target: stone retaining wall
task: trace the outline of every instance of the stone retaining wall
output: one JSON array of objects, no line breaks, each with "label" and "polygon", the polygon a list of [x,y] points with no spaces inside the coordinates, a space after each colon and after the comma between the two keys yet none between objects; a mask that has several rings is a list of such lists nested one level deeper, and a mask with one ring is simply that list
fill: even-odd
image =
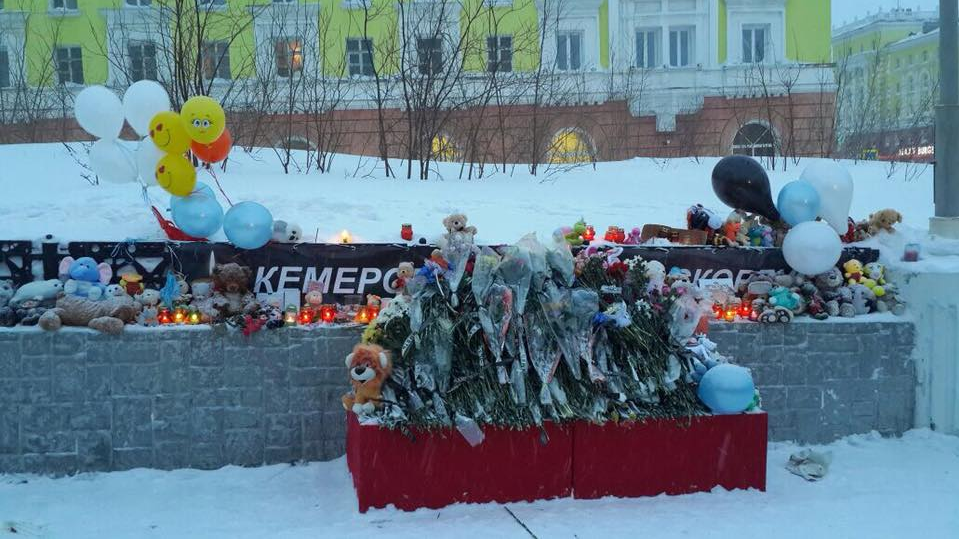
[{"label": "stone retaining wall", "polygon": [[[266,331],[247,339],[236,332],[197,327],[159,330],[129,329],[118,339],[71,327],[53,335],[33,329],[0,330],[0,473],[27,472],[54,474],[136,468],[216,468],[228,464],[247,465],[336,458],[344,453],[345,422],[339,396],[348,388],[343,360],[359,337],[358,328]],[[876,429],[885,434],[898,434],[912,426],[916,381],[912,354],[914,335],[912,324],[897,322],[867,323],[856,322],[796,323],[783,327],[752,324],[714,324],[710,334],[724,352],[752,369],[769,415],[771,439],[821,443],[848,434]]]}]

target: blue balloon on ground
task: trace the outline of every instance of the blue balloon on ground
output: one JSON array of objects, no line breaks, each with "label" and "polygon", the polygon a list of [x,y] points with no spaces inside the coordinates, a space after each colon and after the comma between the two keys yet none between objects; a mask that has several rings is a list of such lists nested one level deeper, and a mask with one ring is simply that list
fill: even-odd
[{"label": "blue balloon on ground", "polygon": [[750,406],[754,398],[755,388],[752,376],[746,368],[730,364],[721,364],[708,370],[700,382],[698,390],[698,395],[701,401],[715,414],[734,414],[743,412]]},{"label": "blue balloon on ground", "polygon": [[815,220],[819,215],[821,207],[821,199],[815,187],[805,181],[793,181],[783,187],[778,196],[777,207],[783,220],[791,226],[795,226],[801,223]]},{"label": "blue balloon on ground", "polygon": [[273,217],[269,210],[256,202],[240,202],[228,210],[224,218],[223,227],[225,233],[230,242],[241,249],[256,249],[268,243],[272,237],[273,225]]},{"label": "blue balloon on ground", "polygon": [[211,188],[204,184],[198,183],[194,192],[185,197],[172,196],[170,203],[173,220],[177,227],[185,233],[198,238],[206,238],[219,231],[223,224],[224,213]]}]

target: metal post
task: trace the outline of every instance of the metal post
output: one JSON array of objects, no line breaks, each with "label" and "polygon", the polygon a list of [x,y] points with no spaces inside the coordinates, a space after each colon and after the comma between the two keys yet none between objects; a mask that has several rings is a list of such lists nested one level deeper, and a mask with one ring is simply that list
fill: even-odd
[{"label": "metal post", "polygon": [[940,0],[940,34],[939,53],[940,75],[940,98],[936,113],[936,156],[934,188],[935,216],[930,221],[930,230],[933,234],[953,238],[959,238],[959,151],[954,151],[959,145],[959,0]]}]

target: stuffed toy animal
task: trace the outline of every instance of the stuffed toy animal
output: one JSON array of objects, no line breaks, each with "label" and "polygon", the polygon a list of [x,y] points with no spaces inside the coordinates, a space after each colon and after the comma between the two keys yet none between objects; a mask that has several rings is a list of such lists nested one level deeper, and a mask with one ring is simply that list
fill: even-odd
[{"label": "stuffed toy animal", "polygon": [[298,243],[302,241],[303,235],[302,229],[299,225],[282,220],[276,220],[273,224],[273,228],[272,241],[279,243]]},{"label": "stuffed toy animal", "polygon": [[9,280],[0,280],[0,307],[6,307],[14,294],[14,289],[13,282]]},{"label": "stuffed toy animal", "polygon": [[154,327],[159,325],[158,314],[158,310],[156,306],[147,306],[142,309],[137,319],[138,324],[147,327]]},{"label": "stuffed toy animal", "polygon": [[160,292],[154,289],[146,289],[135,295],[134,299],[142,306],[157,306],[161,299]]},{"label": "stuffed toy animal", "polygon": [[[564,226],[554,232],[554,238],[565,240],[570,246],[579,246],[585,244],[583,236],[587,230],[585,221],[581,220],[575,223],[572,227]],[[444,226],[446,221],[444,220]]]},{"label": "stuffed toy animal", "polygon": [[124,304],[118,302],[94,300],[71,295],[67,295],[58,300],[55,308],[46,311],[39,319],[39,326],[43,329],[49,331],[59,330],[62,326],[73,326],[88,327],[109,334],[121,334],[124,324],[133,322],[137,316],[137,311],[132,305]]},{"label": "stuffed toy animal", "polygon": [[93,300],[98,300],[102,298],[105,290],[105,286],[112,279],[112,270],[108,263],[97,264],[95,260],[89,257],[82,257],[77,259],[67,256],[61,262],[59,268],[59,274],[69,277],[64,286],[64,292],[69,295],[82,297]]},{"label": "stuffed toy animal", "polygon": [[120,278],[119,285],[125,289],[127,294],[131,296],[135,296],[144,290],[144,285],[142,281],[143,277],[139,274],[133,271],[128,271],[118,275]]},{"label": "stuffed toy animal", "polygon": [[646,270],[645,274],[648,280],[647,292],[655,292],[661,294],[664,287],[667,273],[664,265],[658,261],[653,260],[646,262]]},{"label": "stuffed toy animal", "polygon": [[895,233],[894,225],[902,222],[902,215],[897,211],[893,209],[885,209],[869,215],[867,232],[870,236],[875,235],[881,230],[890,233]]},{"label": "stuffed toy animal", "polygon": [[407,295],[406,286],[415,274],[415,269],[413,263],[409,262],[401,262],[398,267],[395,279],[391,282],[390,287],[396,291],[399,295]]},{"label": "stuffed toy animal", "polygon": [[386,379],[390,376],[392,367],[390,359],[386,353],[380,346],[367,344],[357,344],[354,348],[352,353],[347,356],[345,362],[349,372],[352,391],[342,397],[343,408],[358,414],[371,412],[380,406],[382,387]]},{"label": "stuffed toy animal", "polygon": [[884,276],[885,272],[885,268],[883,264],[876,262],[865,264],[863,271],[869,281],[871,281],[872,286],[869,286],[869,282],[865,283],[877,297],[881,297],[885,295],[885,290],[884,286],[886,283]]},{"label": "stuffed toy animal", "polygon": [[36,281],[25,284],[17,289],[13,296],[9,301],[9,305],[13,308],[19,308],[24,301],[51,302],[64,290],[64,285],[62,281],[58,279],[52,279],[44,281]]},{"label": "stuffed toy animal", "polygon": [[191,286],[193,292],[189,307],[200,314],[202,323],[210,323],[216,320],[219,314],[218,310],[214,307],[213,292],[213,282],[207,279],[200,279],[193,281]]},{"label": "stuffed toy animal", "polygon": [[[447,232],[447,237],[455,233],[466,233],[472,236],[476,236],[477,230],[474,226],[468,226],[468,217],[464,214],[455,213],[457,214],[451,214],[442,220]],[[582,230],[585,231],[585,225]]]},{"label": "stuffed toy animal", "polygon": [[381,307],[382,302],[382,298],[380,296],[372,294],[367,294],[367,307],[373,307],[377,309]]},{"label": "stuffed toy animal", "polygon": [[49,308],[45,305],[46,300],[28,299],[23,301],[19,302],[17,308],[13,310],[13,325],[19,324],[25,326],[36,326],[40,318]]},{"label": "stuffed toy animal", "polygon": [[709,232],[714,232],[721,229],[724,223],[722,218],[718,212],[705,207],[701,204],[697,204],[687,209],[687,228],[691,230],[701,230]]},{"label": "stuffed toy animal", "polygon": [[249,314],[255,311],[258,307],[255,297],[249,290],[250,283],[252,279],[252,272],[249,267],[241,266],[235,262],[215,266],[212,275],[214,290],[213,303],[215,308],[224,316],[232,316],[240,314]]},{"label": "stuffed toy animal", "polygon": [[768,247],[773,247],[774,245],[773,228],[767,225],[763,225],[755,224],[750,227],[748,232],[749,244],[753,246]]},{"label": "stuffed toy animal", "polygon": [[313,309],[318,309],[323,303],[323,282],[313,280],[307,283],[305,298],[305,302]]},{"label": "stuffed toy animal", "polygon": [[773,288],[770,292],[768,301],[770,305],[777,307],[781,307],[789,310],[795,312],[799,309],[802,304],[802,298],[796,293],[787,288],[780,286],[778,286]]},{"label": "stuffed toy animal", "polygon": [[851,259],[843,264],[844,274],[847,284],[858,284],[865,278],[863,274],[863,265],[858,259]]}]

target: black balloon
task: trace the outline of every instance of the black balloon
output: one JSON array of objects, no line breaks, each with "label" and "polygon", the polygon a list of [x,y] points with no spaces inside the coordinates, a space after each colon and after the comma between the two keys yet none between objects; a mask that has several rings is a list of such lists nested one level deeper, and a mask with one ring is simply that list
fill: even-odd
[{"label": "black balloon", "polygon": [[743,210],[749,213],[759,214],[773,221],[780,221],[780,216],[772,199],[769,179],[763,167],[751,157],[739,155],[733,155],[721,159],[714,169],[712,175],[712,186],[718,198],[733,209]]}]

